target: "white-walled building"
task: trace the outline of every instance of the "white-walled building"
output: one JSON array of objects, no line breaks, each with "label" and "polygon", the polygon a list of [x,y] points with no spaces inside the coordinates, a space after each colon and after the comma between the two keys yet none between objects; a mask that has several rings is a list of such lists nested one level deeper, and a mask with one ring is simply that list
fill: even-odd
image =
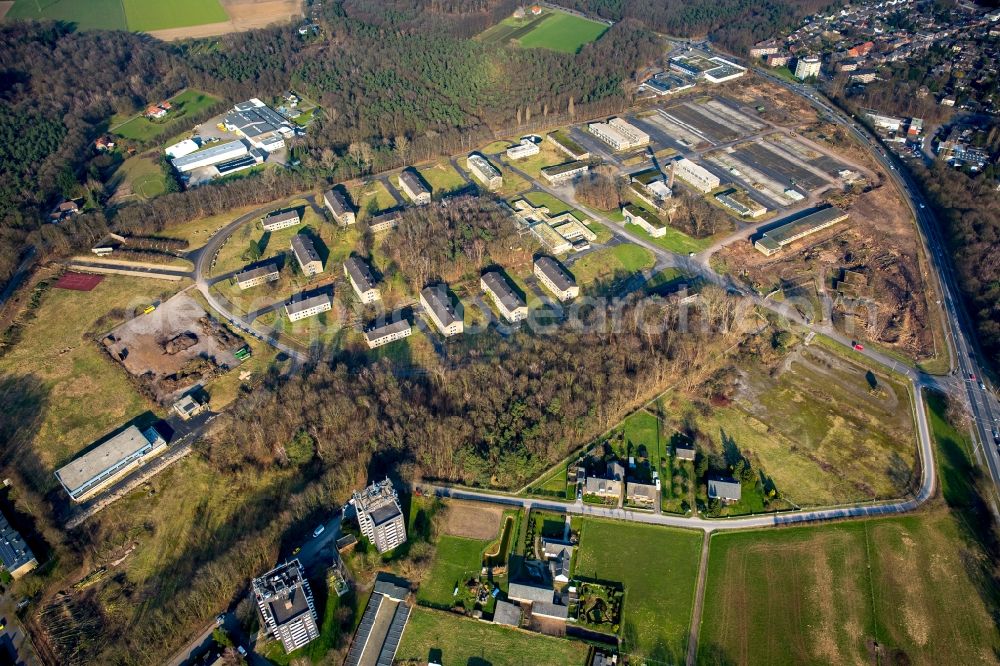
[{"label": "white-walled building", "polygon": [[219,144],[174,159],[170,162],[179,173],[186,173],[202,167],[211,166],[250,155],[247,146],[241,141],[237,140]]},{"label": "white-walled building", "polygon": [[361,303],[373,303],[381,298],[376,279],[367,263],[359,257],[351,256],[344,262],[344,272]]},{"label": "white-walled building", "polygon": [[261,220],[263,228],[267,231],[275,231],[300,224],[301,220],[298,211],[294,210],[281,211],[269,214]]},{"label": "white-walled building", "polygon": [[307,298],[302,298],[291,301],[285,305],[286,314],[291,321],[298,321],[328,311],[332,310],[332,305],[329,295],[325,293],[320,293]]},{"label": "white-walled building", "polygon": [[720,186],[721,182],[718,176],[715,175],[703,167],[686,158],[681,158],[674,161],[672,165],[675,177],[680,179],[701,193],[706,193]]},{"label": "white-walled building", "polygon": [[529,139],[522,139],[518,144],[507,149],[506,154],[509,159],[516,160],[525,158],[536,155],[540,152],[540,146]]},{"label": "white-walled building", "polygon": [[541,256],[534,260],[534,273],[541,283],[561,301],[566,301],[579,296],[579,287],[573,278],[559,262],[549,256]]},{"label": "white-walled building", "polygon": [[799,58],[796,59],[795,76],[801,80],[819,76],[821,72],[821,59],[817,56],[812,55]]},{"label": "white-walled building", "polygon": [[427,285],[420,293],[420,302],[425,312],[440,332],[446,337],[462,333],[464,328],[464,321],[454,306],[448,293],[447,285],[443,284]]},{"label": "white-walled building", "polygon": [[278,268],[276,264],[268,264],[240,272],[234,277],[239,288],[243,290],[278,280],[280,276]]},{"label": "white-walled building", "polygon": [[502,316],[512,323],[526,319],[528,314],[527,305],[523,299],[514,292],[506,277],[498,271],[491,271],[484,274],[481,278],[481,287],[484,292],[489,295]]},{"label": "white-walled building", "polygon": [[323,196],[324,204],[338,223],[343,226],[355,224],[356,220],[356,213],[348,197],[340,189],[335,188],[325,191]]},{"label": "white-walled building", "polygon": [[648,134],[621,118],[616,117],[604,122],[593,122],[588,125],[589,132],[610,146],[616,151],[628,150],[644,146],[649,144],[650,138]]},{"label": "white-walled building", "polygon": [[405,522],[396,492],[390,480],[387,478],[380,482],[374,483],[363,490],[354,493],[351,502],[355,508],[360,529],[363,535],[375,545],[380,554],[404,544],[407,539]]}]

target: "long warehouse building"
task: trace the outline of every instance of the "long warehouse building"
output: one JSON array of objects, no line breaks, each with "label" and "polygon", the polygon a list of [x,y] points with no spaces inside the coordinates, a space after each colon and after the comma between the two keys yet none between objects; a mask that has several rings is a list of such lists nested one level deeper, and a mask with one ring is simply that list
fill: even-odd
[{"label": "long warehouse building", "polygon": [[140,465],[146,460],[162,452],[166,447],[166,442],[153,426],[141,431],[133,424],[121,432],[68,463],[54,473],[73,501],[81,501]]},{"label": "long warehouse building", "polygon": [[172,160],[172,164],[180,173],[185,173],[201,167],[211,166],[248,155],[249,151],[246,145],[241,140],[236,140],[210,147]]},{"label": "long warehouse building", "polygon": [[767,256],[771,256],[789,244],[795,241],[831,226],[848,218],[848,213],[836,207],[831,206],[814,212],[765,232],[754,244],[755,248]]}]

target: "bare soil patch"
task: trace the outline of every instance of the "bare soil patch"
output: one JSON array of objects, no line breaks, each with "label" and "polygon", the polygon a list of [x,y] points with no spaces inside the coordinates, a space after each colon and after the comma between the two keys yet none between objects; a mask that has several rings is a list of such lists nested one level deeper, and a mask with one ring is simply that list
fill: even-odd
[{"label": "bare soil patch", "polygon": [[176,399],[180,394],[196,385],[225,372],[239,364],[232,352],[244,344],[242,340],[209,316],[197,302],[185,293],[180,293],[162,304],[151,313],[137,317],[113,329],[102,341],[106,349],[153,399],[164,404]]},{"label": "bare soil patch", "polygon": [[496,537],[499,531],[502,514],[502,508],[487,504],[475,502],[449,502],[442,526],[442,530],[445,534],[479,540],[488,540]]},{"label": "bare soil patch", "polygon": [[803,126],[811,124],[819,120],[815,109],[800,97],[755,76],[747,76],[737,85],[726,89],[726,95],[751,107],[763,106],[764,110],[760,115],[765,119],[776,124],[786,126]]},{"label": "bare soil patch", "polygon": [[221,4],[230,17],[229,21],[201,25],[150,31],[150,35],[165,41],[208,37],[261,28],[277,23],[287,22],[302,17],[302,3],[296,0],[221,0]]}]

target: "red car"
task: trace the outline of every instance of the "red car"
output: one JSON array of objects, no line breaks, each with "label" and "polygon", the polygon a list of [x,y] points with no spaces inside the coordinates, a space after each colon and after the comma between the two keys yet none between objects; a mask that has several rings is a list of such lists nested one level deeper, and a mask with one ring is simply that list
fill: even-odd
[{"label": "red car", "polygon": [[864,346],[862,344],[855,342],[854,344],[853,342],[853,347],[855,350],[862,351],[864,350]]}]

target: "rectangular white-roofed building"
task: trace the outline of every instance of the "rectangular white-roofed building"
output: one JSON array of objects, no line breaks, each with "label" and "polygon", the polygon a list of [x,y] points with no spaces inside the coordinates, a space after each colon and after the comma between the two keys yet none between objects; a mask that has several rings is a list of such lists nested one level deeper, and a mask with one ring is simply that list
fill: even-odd
[{"label": "rectangular white-roofed building", "polygon": [[675,177],[680,179],[701,193],[706,193],[720,186],[721,182],[719,178],[703,167],[686,158],[681,158],[676,160],[672,164]]},{"label": "rectangular white-roofed building", "polygon": [[623,151],[648,145],[650,140],[649,135],[621,118],[616,117],[604,122],[595,122],[588,125],[589,131],[617,151]]},{"label": "rectangular white-roofed building", "polygon": [[499,189],[502,185],[503,181],[501,172],[489,160],[479,153],[472,153],[468,155],[466,165],[470,172],[484,185],[490,190],[494,190]]},{"label": "rectangular white-roofed building", "polygon": [[321,293],[309,297],[291,301],[285,305],[286,314],[291,321],[296,321],[310,317],[331,310],[332,306],[329,295],[325,293]]},{"label": "rectangular white-roofed building", "polygon": [[344,262],[344,273],[349,280],[355,292],[362,303],[372,303],[380,299],[380,294],[376,286],[377,282],[368,264],[359,257],[351,256]]},{"label": "rectangular white-roofed building", "polygon": [[442,284],[425,286],[420,295],[420,303],[431,320],[441,333],[447,337],[462,333],[464,329],[464,323],[452,303],[446,285]]},{"label": "rectangular white-roofed building", "polygon": [[172,164],[177,171],[184,173],[189,172],[202,167],[211,166],[249,155],[248,147],[241,141],[237,140],[215,145],[172,160]]},{"label": "rectangular white-roofed building", "polygon": [[541,256],[534,261],[534,273],[541,283],[545,286],[561,301],[566,301],[579,296],[579,288],[574,279],[562,265],[551,257]]},{"label": "rectangular white-roofed building", "polygon": [[523,139],[517,144],[508,148],[506,152],[508,159],[516,160],[525,158],[536,155],[540,152],[540,147],[535,143],[528,139]]},{"label": "rectangular white-roofed building", "polygon": [[150,427],[143,431],[133,425],[85,453],[58,470],[55,475],[74,501],[81,501],[136,467],[149,458],[158,454],[166,447],[166,442],[154,427]]},{"label": "rectangular white-roofed building", "polygon": [[491,298],[502,316],[512,323],[526,319],[528,313],[526,303],[515,293],[504,275],[497,271],[491,271],[484,274],[481,278],[481,287]]}]

